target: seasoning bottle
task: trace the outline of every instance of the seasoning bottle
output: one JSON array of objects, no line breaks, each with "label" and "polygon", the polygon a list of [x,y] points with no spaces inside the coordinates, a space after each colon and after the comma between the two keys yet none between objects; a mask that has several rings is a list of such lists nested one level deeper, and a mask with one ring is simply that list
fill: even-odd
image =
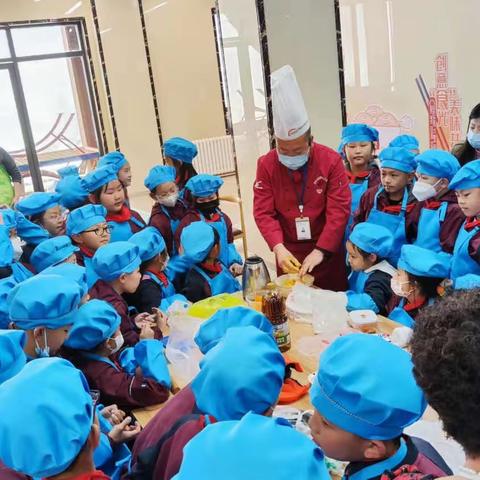
[{"label": "seasoning bottle", "polygon": [[281,352],[285,352],[291,348],[291,340],[288,320],[286,312],[285,299],[279,292],[273,289],[268,285],[269,290],[262,298],[262,313],[268,318],[272,325],[275,340]]}]

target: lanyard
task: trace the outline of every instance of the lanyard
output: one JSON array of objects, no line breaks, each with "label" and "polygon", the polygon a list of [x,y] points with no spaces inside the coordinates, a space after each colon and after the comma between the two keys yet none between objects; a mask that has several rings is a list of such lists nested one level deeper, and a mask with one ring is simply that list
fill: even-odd
[{"label": "lanyard", "polygon": [[301,167],[302,183],[301,191],[299,195],[292,176],[292,172],[288,172],[290,178],[292,182],[293,188],[297,199],[297,203],[300,213],[301,217],[303,217],[304,203],[304,197],[305,193],[308,174],[308,160],[305,165]]}]

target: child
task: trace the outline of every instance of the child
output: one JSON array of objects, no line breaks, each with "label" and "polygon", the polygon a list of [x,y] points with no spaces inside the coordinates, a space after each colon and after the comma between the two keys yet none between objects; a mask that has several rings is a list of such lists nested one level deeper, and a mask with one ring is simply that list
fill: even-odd
[{"label": "child", "polygon": [[77,284],[80,289],[81,305],[85,303],[89,300],[88,292],[87,277],[86,269],[78,264],[70,263],[62,263],[57,265],[49,267],[44,270],[39,274],[44,275],[59,275],[65,277],[69,281],[73,280]]},{"label": "child", "polygon": [[438,295],[438,289],[442,281],[449,276],[451,256],[443,252],[438,253],[413,245],[403,245],[398,265],[398,274],[392,278],[392,289],[396,296],[401,298],[399,305],[389,313],[389,318],[413,329],[417,314],[425,307],[433,304]]},{"label": "child", "polygon": [[137,439],[132,453],[132,464],[134,472],[150,471],[155,479],[170,479],[178,472],[182,459],[182,451],[185,444],[208,424],[216,421],[239,420],[249,411],[261,415],[271,415],[281,390],[285,371],[285,362],[272,336],[263,332],[252,326],[230,328],[220,342],[206,354],[200,365],[200,371],[189,385],[172,398],[162,410],[157,413],[140,434]]},{"label": "child", "polygon": [[53,356],[57,353],[67,337],[71,326],[74,322],[82,297],[81,289],[75,281],[59,275],[51,275],[41,274],[20,283],[12,290],[8,298],[9,308],[9,318],[13,328],[25,331],[27,336],[25,351],[29,360],[37,358]]},{"label": "child", "polygon": [[179,188],[175,181],[176,172],[174,167],[157,165],[151,169],[144,182],[145,186],[150,192],[150,196],[155,202],[150,215],[149,225],[155,227],[160,233],[164,239],[167,247],[168,254],[172,257],[177,254],[177,250],[175,246],[174,237],[175,232],[186,212],[187,208],[181,199],[179,199]]},{"label": "child", "polygon": [[177,244],[179,246],[182,231],[185,227],[194,222],[201,220],[213,226],[219,234],[221,248],[219,260],[236,276],[242,272],[242,267],[243,261],[234,244],[232,225],[230,218],[219,209],[219,189],[224,183],[220,177],[206,174],[200,174],[190,179],[187,183],[186,188],[191,192],[193,199],[193,204],[191,209],[186,213],[177,230],[175,236]]},{"label": "child", "polygon": [[404,149],[408,150],[415,155],[418,155],[420,152],[420,148],[418,139],[414,136],[405,134],[403,134],[396,137],[389,143],[388,147],[404,148]]},{"label": "child", "polygon": [[382,315],[387,315],[386,306],[392,296],[392,292],[390,284],[392,276],[396,274],[396,270],[384,259],[388,257],[392,246],[393,240],[391,232],[383,227],[364,222],[355,226],[346,244],[348,259],[352,272],[349,277],[349,291],[347,291],[347,311],[366,309],[372,310]]},{"label": "child", "polygon": [[416,200],[410,192],[416,166],[415,156],[404,148],[385,148],[380,154],[381,176],[381,185],[368,189],[362,197],[358,208],[354,215],[353,226],[366,221],[386,228],[393,234],[393,244],[389,259],[391,265],[396,266],[402,245],[406,243],[406,233],[410,223],[411,213]]},{"label": "child", "polygon": [[168,262],[168,256],[164,239],[154,227],[148,227],[143,230],[135,234],[131,237],[130,242],[138,246],[142,262],[140,269],[142,276],[140,283],[136,291],[132,294],[126,297],[128,303],[140,312],[154,313],[159,308],[165,312],[170,304],[177,300],[181,300],[186,301],[185,297],[176,294],[174,287],[164,272]]},{"label": "child", "polygon": [[365,334],[350,334],[336,339],[321,355],[319,369],[310,391],[314,412],[310,422],[311,433],[314,441],[328,457],[348,463],[344,475],[344,480],[368,480],[379,479],[385,471],[393,471],[404,465],[415,465],[422,474],[441,476],[451,473],[448,467],[432,446],[423,440],[415,439],[403,434],[405,428],[420,419],[426,408],[426,401],[413,376],[411,359],[407,352],[377,336]]},{"label": "child", "polygon": [[101,204],[106,208],[107,212],[106,220],[111,228],[111,241],[114,242],[122,240],[128,240],[132,235],[145,227],[145,223],[139,214],[128,207],[125,203],[125,194],[123,186],[117,176],[115,166],[111,165],[98,168],[83,178],[84,184],[89,193],[89,199],[92,204]]},{"label": "child", "polygon": [[449,183],[460,168],[458,161],[453,155],[448,152],[440,150],[427,150],[416,157],[417,163],[417,180],[413,186],[412,193],[417,199],[419,203],[415,206],[412,212],[412,220],[408,234],[408,241],[419,246],[437,252],[453,253],[454,243],[465,218],[461,209],[458,205],[455,193],[449,189]]},{"label": "child", "polygon": [[375,145],[378,141],[379,135],[376,129],[365,124],[350,124],[342,129],[341,142],[339,148],[339,152],[345,160],[345,167],[349,178],[352,195],[351,215],[347,228],[348,233],[353,217],[353,214],[358,207],[362,195],[370,188],[380,184],[380,172],[375,162]]},{"label": "child", "polygon": [[71,211],[82,206],[88,202],[88,192],[85,188],[78,171],[78,167],[73,166],[70,166],[59,169],[57,173],[60,175],[60,179],[56,185],[55,190],[60,196],[60,204],[65,208]]},{"label": "child", "polygon": [[419,385],[424,391],[429,404],[438,414],[447,435],[457,441],[464,449],[466,456],[466,464],[457,471],[459,478],[476,479],[480,470],[480,425],[477,420],[480,414],[480,325],[478,319],[480,308],[480,296],[478,291],[457,292],[441,299],[435,309],[426,309],[418,318],[411,343],[412,359],[414,366],[414,374]]},{"label": "child", "polygon": [[71,480],[109,480],[107,476],[94,468],[93,453],[99,442],[99,429],[95,414],[95,410],[87,383],[83,374],[67,361],[59,358],[48,358],[28,363],[18,374],[0,386],[0,403],[8,414],[0,417],[0,458],[7,467],[35,478],[67,478]]},{"label": "child", "polygon": [[101,205],[86,205],[70,212],[66,223],[67,233],[71,238],[73,243],[80,248],[76,253],[77,264],[87,267],[87,281],[89,288],[93,286],[98,279],[92,265],[92,259],[96,251],[101,247],[109,243],[110,239],[110,227],[106,221],[107,210]]},{"label": "child", "polygon": [[223,263],[220,260],[221,251],[222,247],[219,232],[206,222],[198,221],[188,225],[183,231],[181,237],[181,246],[186,257],[194,264],[188,273],[185,280],[185,284],[182,292],[188,300],[194,303],[206,298],[224,293],[233,293],[240,290],[240,285]]},{"label": "child", "polygon": [[120,328],[120,317],[113,307],[106,302],[99,300],[91,300],[80,308],[74,325],[65,344],[68,349],[68,356],[72,363],[84,373],[91,388],[100,391],[100,401],[105,404],[116,404],[122,409],[129,410],[165,402],[170,394],[167,386],[144,374],[142,368],[138,368],[134,375],[130,375],[123,370],[116,355],[123,346],[123,338]]},{"label": "child", "polygon": [[[250,478],[277,480],[331,480],[325,464],[323,453],[312,441],[293,428],[286,420],[279,418],[269,418],[249,413],[240,420],[216,423],[208,426],[187,444],[179,474],[173,478],[177,480],[190,480],[194,478],[201,480],[243,480]],[[255,439],[255,448],[249,448],[252,439]]]},{"label": "child", "polygon": [[162,338],[162,333],[159,327],[148,314],[141,313],[131,318],[129,314],[128,304],[122,296],[124,294],[133,294],[137,289],[141,279],[139,268],[141,261],[138,247],[130,242],[116,242],[100,247],[96,252],[92,261],[93,268],[99,279],[89,291],[90,297],[106,301],[113,306],[122,319],[120,327],[126,346],[134,346],[140,339],[155,338]]},{"label": "child", "polygon": [[460,277],[469,274],[480,275],[480,160],[475,160],[462,167],[453,178],[450,184],[450,189],[455,190],[460,208],[462,209],[463,214],[467,217],[460,229],[458,236],[455,243],[451,267],[451,278],[455,281]]},{"label": "child", "polygon": [[75,253],[80,249],[73,245],[69,237],[64,235],[48,239],[40,243],[33,251],[30,260],[32,265],[37,273],[41,272],[47,268],[64,262],[69,263],[76,263],[76,258]]},{"label": "child", "polygon": [[164,144],[164,155],[166,164],[175,168],[176,174],[176,178],[175,180],[180,191],[180,196],[184,198],[184,190],[187,182],[198,173],[193,166],[193,159],[198,155],[198,150],[195,144],[186,139],[179,137],[174,137],[167,140]]},{"label": "child", "polygon": [[97,167],[101,167],[109,165],[114,165],[118,179],[121,183],[124,186],[125,190],[131,185],[132,179],[131,167],[129,163],[124,154],[119,151],[113,151],[115,152],[110,152],[100,158]]}]

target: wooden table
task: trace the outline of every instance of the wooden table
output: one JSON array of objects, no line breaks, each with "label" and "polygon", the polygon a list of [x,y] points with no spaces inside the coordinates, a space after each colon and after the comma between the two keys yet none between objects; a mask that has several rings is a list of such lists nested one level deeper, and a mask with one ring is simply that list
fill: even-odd
[{"label": "wooden table", "polygon": [[[306,324],[290,321],[290,328],[292,340],[292,348],[286,353],[290,360],[299,362],[305,368],[303,373],[294,372],[293,377],[303,384],[308,384],[308,374],[316,372],[319,362],[320,350],[317,354],[309,355],[303,354],[298,348],[300,341],[309,337],[314,337],[313,329],[311,324]],[[161,404],[135,410],[133,412],[139,423],[144,427],[165,404]],[[378,316],[378,333],[391,334],[394,329],[401,325],[384,317]],[[290,405],[303,410],[311,409],[310,397],[307,395],[300,400]],[[173,385],[176,390],[185,387],[184,383],[177,382],[172,378]],[[314,341],[317,340],[320,344],[320,337],[316,335]]]}]

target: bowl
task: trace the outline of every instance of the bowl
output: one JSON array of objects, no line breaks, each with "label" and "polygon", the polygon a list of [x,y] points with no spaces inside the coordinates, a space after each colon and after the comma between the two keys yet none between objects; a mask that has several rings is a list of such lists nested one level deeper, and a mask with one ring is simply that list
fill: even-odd
[{"label": "bowl", "polygon": [[275,279],[275,283],[279,290],[280,294],[286,298],[292,290],[295,284],[299,283],[303,284],[307,286],[312,286],[315,278],[311,275],[307,274],[300,278],[298,274],[283,274]]}]

